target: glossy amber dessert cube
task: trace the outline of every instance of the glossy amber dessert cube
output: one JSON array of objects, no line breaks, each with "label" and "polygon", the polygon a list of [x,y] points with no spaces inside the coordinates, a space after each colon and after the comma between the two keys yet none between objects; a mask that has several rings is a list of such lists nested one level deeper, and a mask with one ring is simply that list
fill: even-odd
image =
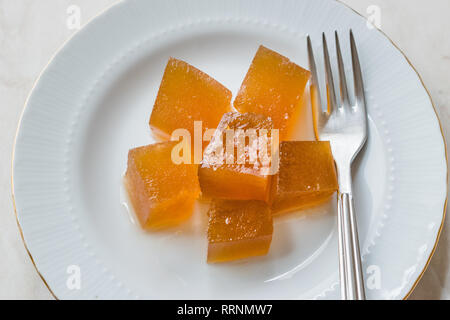
[{"label": "glossy amber dessert cube", "polygon": [[174,164],[171,159],[172,148],[179,142],[165,142],[141,147],[130,150],[128,156],[128,165],[125,177],[125,183],[129,196],[130,201],[142,228],[147,229],[158,229],[176,225],[190,217],[192,213],[194,202],[199,195],[200,191],[197,172],[199,166],[191,164]]},{"label": "glossy amber dessert cube", "polygon": [[209,212],[208,239],[208,255],[207,262],[212,263],[230,261],[255,256],[265,255],[269,250],[272,238],[273,228],[272,218],[270,209],[266,203],[261,201],[214,200],[211,205]]},{"label": "glossy amber dessert cube", "polygon": [[292,62],[287,58],[267,48],[260,46],[256,54],[234,102],[234,107],[241,112],[248,112],[259,113],[271,118],[275,129],[280,129],[280,140],[288,140],[292,135],[301,110],[304,106],[304,102],[303,95],[310,77],[310,72],[304,69]]},{"label": "glossy amber dessert cube", "polygon": [[[272,120],[262,115],[250,113],[225,113],[210,143],[204,152],[202,163],[199,169],[199,179],[203,198],[210,198],[229,199],[236,200],[267,200],[269,192],[269,178],[271,146],[271,138]],[[235,143],[232,145],[227,144],[227,138]],[[266,152],[267,158],[262,155],[263,148]]]},{"label": "glossy amber dessert cube", "polygon": [[280,156],[278,173],[274,176],[272,181],[271,202],[272,213],[275,214],[309,207],[324,202],[329,199],[332,194],[338,190],[338,184],[335,166],[329,141],[287,141],[280,144]]},{"label": "glossy amber dessert cube", "polygon": [[220,121],[224,113],[231,111],[231,101],[232,93],[226,88],[218,82],[203,72],[183,61],[172,58],[170,58],[166,67],[164,74],[150,119],[150,125],[154,133],[162,139],[169,140],[174,130],[179,129],[186,129],[190,134],[193,142],[194,134],[194,121],[202,121],[202,134],[200,142],[206,129],[215,129]]}]

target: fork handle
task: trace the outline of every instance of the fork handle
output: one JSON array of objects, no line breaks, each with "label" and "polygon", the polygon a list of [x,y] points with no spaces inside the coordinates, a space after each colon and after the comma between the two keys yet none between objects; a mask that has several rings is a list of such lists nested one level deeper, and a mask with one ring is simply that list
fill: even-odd
[{"label": "fork handle", "polygon": [[359,243],[357,227],[354,211],[353,198],[351,193],[339,193],[338,198],[338,223],[339,245],[339,263],[340,271],[341,293],[341,298],[344,300],[365,300],[365,293],[363,276],[361,264]]}]

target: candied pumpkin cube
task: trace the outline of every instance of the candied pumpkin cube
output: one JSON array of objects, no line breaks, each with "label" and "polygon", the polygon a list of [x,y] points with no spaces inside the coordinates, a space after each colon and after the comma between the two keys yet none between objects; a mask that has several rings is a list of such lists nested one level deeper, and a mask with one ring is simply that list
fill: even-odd
[{"label": "candied pumpkin cube", "polygon": [[302,209],[319,204],[328,200],[332,194],[338,190],[338,184],[335,166],[329,141],[285,141],[280,144],[280,149],[279,170],[272,180],[271,203],[272,213],[276,214],[298,209]]},{"label": "candied pumpkin cube", "polygon": [[207,261],[210,263],[225,262],[249,257],[266,255],[269,251],[273,230],[273,224],[270,209],[266,203],[261,201],[214,200],[211,205],[209,212],[208,239],[208,254]]},{"label": "candied pumpkin cube", "polygon": [[[226,88],[218,82],[203,72],[183,61],[174,58],[170,58],[166,67],[164,74],[149,122],[150,126],[155,134],[162,139],[169,140],[173,132],[177,129],[185,129],[190,133],[192,142],[194,142],[194,121],[201,121],[202,129],[200,140],[207,129],[215,129],[219,123],[224,113],[231,111],[231,101],[232,93]],[[207,143],[202,146],[206,147]]]},{"label": "candied pumpkin cube", "polygon": [[[266,201],[270,190],[269,186],[270,160],[272,144],[272,123],[271,119],[259,114],[247,113],[243,114],[237,113],[225,113],[210,143],[204,152],[202,163],[199,169],[199,180],[203,197],[236,200],[259,200]],[[278,144],[278,140],[274,139],[274,143]]]},{"label": "candied pumpkin cube", "polygon": [[159,229],[176,225],[190,217],[193,211],[194,201],[198,198],[200,191],[198,180],[198,165],[188,164],[176,164],[171,160],[172,149],[179,142],[165,142],[136,148],[129,151],[128,158],[128,165],[125,177],[125,183],[132,206],[142,228],[147,229]]},{"label": "candied pumpkin cube", "polygon": [[292,138],[294,128],[304,104],[303,95],[310,77],[310,72],[304,69],[292,62],[287,58],[261,45],[256,54],[234,102],[234,107],[240,112],[248,112],[259,113],[271,118],[275,129],[280,129],[280,140],[286,140]]}]

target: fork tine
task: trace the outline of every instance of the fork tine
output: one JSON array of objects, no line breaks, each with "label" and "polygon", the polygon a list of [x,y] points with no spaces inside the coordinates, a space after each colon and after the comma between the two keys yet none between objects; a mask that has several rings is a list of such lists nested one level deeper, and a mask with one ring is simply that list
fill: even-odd
[{"label": "fork tine", "polygon": [[311,74],[311,84],[310,88],[312,109],[313,111],[313,120],[315,124],[314,128],[317,140],[320,134],[317,131],[320,126],[326,121],[326,112],[322,109],[321,96],[320,98],[319,84],[317,71],[311,40],[309,34],[307,37],[307,48],[308,52],[309,66]]},{"label": "fork tine", "polygon": [[341,103],[343,107],[346,107],[350,105],[346,78],[345,74],[345,70],[342,55],[340,45],[340,43],[337,31],[335,31],[335,37],[336,49],[338,65],[339,72],[340,94],[341,99]]},{"label": "fork tine", "polygon": [[325,65],[326,81],[327,89],[328,111],[331,114],[337,108],[337,104],[334,84],[331,66],[328,48],[325,33],[322,34],[323,43],[324,59]]},{"label": "fork tine", "polygon": [[352,58],[352,62],[354,81],[355,91],[355,95],[357,102],[357,108],[364,108],[365,104],[365,98],[363,82],[362,75],[361,67],[359,59],[355,41],[354,36],[352,30],[350,30],[350,39]]},{"label": "fork tine", "polygon": [[[309,34],[307,37],[307,46],[308,52],[309,66],[310,68],[312,85],[314,85],[319,91],[317,70],[315,62],[314,54],[313,52],[311,40]],[[317,99],[318,97],[319,106],[321,106],[320,101],[320,95],[318,95]]]},{"label": "fork tine", "polygon": [[311,40],[309,34],[307,37],[307,45],[309,64],[309,68],[310,68],[312,84],[318,88],[318,77],[317,72],[312,45]]}]

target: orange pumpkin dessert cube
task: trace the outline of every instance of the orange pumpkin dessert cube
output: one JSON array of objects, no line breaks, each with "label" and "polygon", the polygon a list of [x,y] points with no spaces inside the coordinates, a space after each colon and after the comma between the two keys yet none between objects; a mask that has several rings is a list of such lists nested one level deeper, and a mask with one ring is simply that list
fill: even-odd
[{"label": "orange pumpkin dessert cube", "polygon": [[255,256],[261,256],[266,254],[269,250],[272,238],[273,228],[272,218],[270,209],[266,203],[261,201],[214,200],[211,205],[209,212],[208,239],[208,255],[207,262],[212,263],[230,261]]},{"label": "orange pumpkin dessert cube", "polygon": [[[234,113],[225,113],[210,143],[204,152],[202,163],[199,169],[199,180],[203,197],[236,200],[267,200],[269,192],[269,180],[271,145],[271,137],[272,121],[263,115],[248,113],[244,114]],[[266,150],[265,158],[262,150]],[[234,144],[229,144],[230,140]]]},{"label": "orange pumpkin dessert cube", "polygon": [[158,229],[175,225],[185,220],[190,217],[193,209],[194,202],[199,195],[200,191],[197,174],[198,166],[190,164],[174,164],[171,159],[172,148],[179,142],[164,142],[130,150],[128,156],[128,167],[125,176],[125,183],[132,206],[142,228],[147,229]]},{"label": "orange pumpkin dessert cube", "polygon": [[287,141],[280,144],[280,151],[279,168],[278,173],[274,176],[272,181],[271,202],[272,213],[275,214],[309,207],[324,202],[329,199],[331,195],[338,190],[338,184],[335,166],[329,141]]},{"label": "orange pumpkin dessert cube", "polygon": [[280,129],[280,136],[281,140],[288,140],[292,136],[296,121],[299,117],[300,112],[303,105],[303,95],[310,77],[310,72],[304,69],[292,62],[287,58],[261,45],[256,54],[234,102],[234,107],[240,112],[248,112],[259,113],[271,118],[275,129]]},{"label": "orange pumpkin dessert cube", "polygon": [[183,61],[172,58],[170,58],[166,67],[164,74],[149,122],[153,131],[158,137],[169,140],[174,130],[179,129],[185,129],[190,133],[192,140],[194,137],[194,121],[202,121],[202,129],[200,142],[206,129],[215,129],[220,121],[224,113],[231,111],[231,101],[232,93],[226,88],[218,82],[203,72]]}]

